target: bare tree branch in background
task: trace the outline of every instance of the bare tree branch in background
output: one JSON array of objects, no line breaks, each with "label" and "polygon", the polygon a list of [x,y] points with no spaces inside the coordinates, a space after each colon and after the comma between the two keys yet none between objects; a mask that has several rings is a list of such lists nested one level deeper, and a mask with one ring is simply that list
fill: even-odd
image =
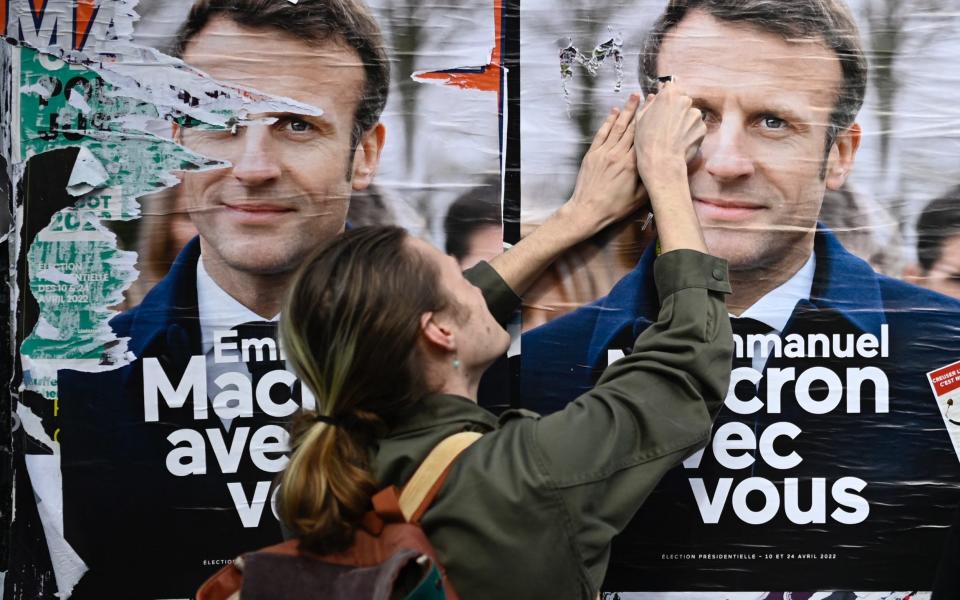
[{"label": "bare tree branch in background", "polygon": [[[404,128],[404,148],[403,159],[406,172],[413,173],[418,160],[423,161],[422,153],[418,156],[416,145],[418,137],[418,100],[423,84],[413,80],[411,76],[416,70],[431,69],[440,65],[429,65],[431,54],[424,55],[422,49],[430,37],[439,32],[444,34],[443,41],[456,37],[458,31],[439,27],[430,27],[429,20],[431,12],[437,6],[410,0],[385,0],[377,3],[391,46],[389,53],[392,59],[393,81],[397,93],[400,97],[401,118]],[[417,212],[422,215],[432,215],[433,209],[428,194],[417,194],[414,203]],[[448,0],[444,5],[444,9],[453,13],[464,4],[461,0]],[[492,3],[491,5],[489,21],[492,22]]]},{"label": "bare tree branch in background", "polygon": [[[898,58],[920,53],[953,27],[953,19],[944,19],[945,15],[951,14],[947,0],[871,0],[864,3],[863,12],[867,26],[870,73],[869,80],[876,92],[876,114],[880,126],[878,134],[880,173],[888,173],[890,169],[891,150],[898,93],[901,87]],[[902,204],[893,203],[888,207],[894,214],[902,228],[905,222]],[[890,181],[899,189],[903,185],[898,176],[896,181]]]},{"label": "bare tree branch in background", "polygon": [[401,97],[402,118],[405,130],[405,145],[404,152],[406,169],[412,170],[414,158],[414,143],[416,132],[416,114],[417,98],[421,84],[412,80],[410,76],[416,69],[416,60],[423,41],[423,26],[427,18],[428,7],[409,0],[390,0],[383,3],[381,11],[384,17],[384,22],[388,24],[391,47],[390,55],[393,61],[393,77],[396,88]]}]

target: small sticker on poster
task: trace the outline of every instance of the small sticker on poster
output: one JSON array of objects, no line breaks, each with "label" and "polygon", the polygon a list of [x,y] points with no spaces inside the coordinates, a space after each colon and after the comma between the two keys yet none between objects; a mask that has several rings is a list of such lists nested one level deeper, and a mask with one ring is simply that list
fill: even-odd
[{"label": "small sticker on poster", "polygon": [[960,460],[960,361],[959,361],[927,373],[927,377],[932,389],[955,451]]}]

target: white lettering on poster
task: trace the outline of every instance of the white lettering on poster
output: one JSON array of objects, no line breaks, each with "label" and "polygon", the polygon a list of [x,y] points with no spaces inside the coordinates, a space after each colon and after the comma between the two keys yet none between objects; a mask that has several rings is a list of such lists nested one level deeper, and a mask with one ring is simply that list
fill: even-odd
[{"label": "white lettering on poster", "polygon": [[[259,527],[265,505],[269,500],[275,474],[281,472],[288,464],[289,434],[281,424],[265,421],[289,418],[299,410],[315,410],[316,400],[308,389],[301,389],[298,402],[293,391],[298,378],[284,368],[270,368],[257,376],[255,385],[244,363],[283,360],[283,350],[271,337],[239,339],[236,330],[217,331],[213,350],[214,364],[236,364],[236,370],[221,373],[208,383],[208,363],[205,355],[191,356],[180,376],[174,376],[157,357],[142,358],[144,418],[146,423],[192,422],[192,426],[179,428],[165,436],[170,446],[165,459],[166,470],[175,477],[212,476],[222,477],[243,528]],[[245,462],[263,476],[261,481],[231,480],[249,469],[242,466]],[[225,421],[230,424],[225,428],[220,425]]]},{"label": "white lettering on poster", "polygon": [[[786,420],[779,420],[767,425],[730,421],[716,427],[709,447],[684,461],[687,470],[699,470],[706,454],[711,454],[718,468],[731,472],[712,481],[699,477],[689,477],[689,483],[704,524],[717,524],[727,512],[746,525],[762,525],[781,515],[796,525],[826,524],[829,519],[848,526],[862,523],[870,515],[870,506],[863,494],[868,482],[856,477],[843,477],[831,482],[824,477],[790,477],[789,471],[801,465],[804,459],[792,446],[804,432],[799,425]],[[762,372],[750,367],[734,368],[724,406],[734,415],[745,417],[761,413],[783,415],[785,404],[808,415],[841,417],[869,412],[884,414],[889,412],[889,384],[885,371],[875,366],[846,367],[842,369],[813,365],[804,369],[771,367]],[[883,324],[879,337],[871,334],[817,334],[780,336],[773,334],[734,336],[737,357],[838,358],[887,358],[889,354],[889,325]],[[769,479],[755,475],[758,465],[784,472],[785,477]],[[736,394],[740,382],[748,382],[765,393]],[[736,477],[736,472],[744,472],[745,478]]]}]

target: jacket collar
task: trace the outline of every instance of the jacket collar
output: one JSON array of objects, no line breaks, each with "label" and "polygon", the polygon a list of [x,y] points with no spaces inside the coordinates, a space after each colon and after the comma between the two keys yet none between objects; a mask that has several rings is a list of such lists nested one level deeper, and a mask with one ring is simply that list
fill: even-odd
[{"label": "jacket collar", "polygon": [[[845,250],[834,234],[822,224],[818,224],[815,240],[816,269],[811,297],[807,306],[834,311],[863,331],[880,336],[881,325],[886,322],[878,276],[866,262]],[[603,354],[627,328],[631,328],[631,339],[655,320],[660,307],[654,281],[653,265],[655,258],[655,244],[650,244],[641,257],[636,267],[616,284],[609,294],[594,305],[599,310],[589,349],[589,364],[599,364]]]},{"label": "jacket collar", "polygon": [[199,237],[194,237],[184,248],[177,257],[168,273],[144,298],[140,305],[134,309],[129,334],[131,339],[129,348],[137,357],[141,357],[149,346],[160,336],[172,338],[175,346],[183,346],[184,355],[199,353],[199,329],[197,307],[196,278],[196,267],[200,254]]},{"label": "jacket collar", "polygon": [[460,396],[445,394],[431,394],[422,399],[410,413],[398,421],[391,427],[387,437],[397,437],[423,430],[450,426],[487,431],[495,429],[498,422],[497,417],[471,400]]},{"label": "jacket collar", "polygon": [[433,448],[448,436],[465,431],[490,432],[498,426],[496,417],[470,400],[459,396],[436,394],[425,397],[406,415],[393,424],[385,437],[381,438],[372,450],[371,463],[376,479],[381,486],[394,485],[403,486]]}]

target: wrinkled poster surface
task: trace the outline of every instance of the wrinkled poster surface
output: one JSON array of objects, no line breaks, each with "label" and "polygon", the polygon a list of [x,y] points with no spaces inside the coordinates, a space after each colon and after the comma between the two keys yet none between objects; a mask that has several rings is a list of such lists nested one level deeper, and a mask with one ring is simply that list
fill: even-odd
[{"label": "wrinkled poster surface", "polygon": [[[293,270],[319,238],[368,223],[397,224],[453,253],[465,266],[501,253],[502,142],[505,89],[499,51],[502,11],[491,2],[442,9],[391,2],[349,5],[345,16],[316,15],[280,0],[263,23],[249,19],[241,28],[213,17],[177,49],[177,36],[193,2],[51,0],[46,2],[3,2],[5,82],[4,134],[13,187],[12,267],[18,367],[14,401],[16,498],[4,584],[8,598],[190,597],[202,581],[241,552],[283,540],[275,512],[276,476],[287,463],[287,419],[315,401],[288,369],[276,338],[275,321],[284,286],[269,273]],[[374,56],[329,41],[351,14],[367,21],[367,36],[383,36],[388,55]],[[239,287],[224,283],[226,272],[255,274]],[[284,43],[275,34],[279,27],[300,29]],[[496,230],[475,244],[477,230]]]},{"label": "wrinkled poster surface", "polygon": [[[287,367],[273,329],[283,288],[268,274],[289,271],[317,241],[354,225],[394,223],[453,254],[464,268],[532,231],[572,194],[580,160],[604,117],[631,92],[656,90],[656,77],[670,75],[703,112],[709,133],[690,167],[690,188],[712,252],[730,260],[735,293],[728,302],[738,343],[730,390],[708,446],[668,474],[615,541],[603,593],[636,599],[927,598],[940,569],[955,569],[944,549],[956,532],[960,494],[960,116],[954,63],[960,44],[960,5],[954,0],[790,2],[671,2],[659,46],[648,36],[669,4],[663,0],[410,3],[370,0],[370,20],[383,34],[389,71],[376,91],[377,60],[319,38],[302,16],[287,24],[292,36],[271,37],[275,24],[211,21],[181,45],[176,40],[193,3],[189,0],[0,0],[5,42],[0,46],[3,248],[8,257],[10,404],[0,411],[3,429],[0,578],[4,598],[189,598],[201,581],[242,552],[283,539],[274,508],[277,475],[286,466],[289,417],[314,401]],[[641,202],[635,216],[567,252],[526,294],[509,360],[496,364],[480,400],[496,412],[509,407],[555,412],[593,385],[606,366],[624,356],[658,312],[651,265],[656,255],[656,219]],[[284,10],[314,2],[275,0]]]},{"label": "wrinkled poster surface", "polygon": [[[712,2],[660,2],[522,3],[522,227],[531,229],[572,190],[576,164],[596,127],[627,90],[656,88],[656,77],[672,76],[703,113],[708,133],[689,171],[689,185],[710,251],[730,260],[733,292],[727,303],[734,320],[736,352],[730,390],[708,446],[668,474],[615,542],[605,588],[638,598],[818,597],[902,597],[930,590],[957,510],[960,475],[956,389],[960,326],[957,282],[958,149],[953,58],[957,45],[956,3],[861,1],[816,3],[826,19],[808,3]],[[640,209],[635,219],[563,258],[525,301],[521,398],[524,406],[542,412],[556,411],[596,380],[604,367],[630,352],[633,340],[656,318],[658,302],[653,283],[656,220]],[[847,131],[829,146],[829,125],[835,122]],[[830,42],[815,48],[805,41],[812,34]],[[866,59],[866,68],[856,66],[858,52]],[[661,37],[646,36],[660,24]]]}]

